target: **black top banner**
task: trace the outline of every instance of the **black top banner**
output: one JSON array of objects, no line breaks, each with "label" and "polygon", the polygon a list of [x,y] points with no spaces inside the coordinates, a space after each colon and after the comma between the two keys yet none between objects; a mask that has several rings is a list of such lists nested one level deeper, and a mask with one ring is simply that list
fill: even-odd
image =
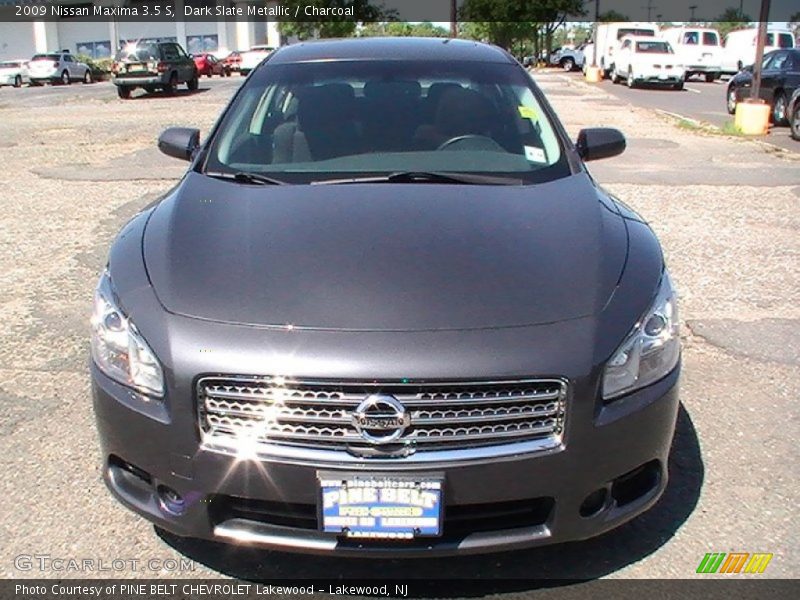
[{"label": "black top banner", "polygon": [[[376,22],[393,21],[418,22],[429,21],[442,23],[452,21],[453,7],[458,21],[506,22],[611,21],[656,22],[753,22],[758,18],[762,0],[454,0],[321,0],[26,0],[0,0],[0,21],[56,21],[70,19],[89,21],[212,21],[217,20],[266,21],[337,21]],[[779,25],[800,21],[800,3],[796,0],[770,0],[769,21]]]}]

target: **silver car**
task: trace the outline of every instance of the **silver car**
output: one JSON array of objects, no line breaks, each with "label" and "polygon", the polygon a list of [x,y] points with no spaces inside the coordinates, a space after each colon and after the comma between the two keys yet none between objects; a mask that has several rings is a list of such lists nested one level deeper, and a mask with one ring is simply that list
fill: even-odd
[{"label": "silver car", "polygon": [[23,83],[30,83],[27,61],[21,59],[16,60],[0,62],[0,86],[7,85],[17,87],[21,87]]},{"label": "silver car", "polygon": [[86,64],[78,61],[67,51],[37,54],[32,58],[29,64],[29,73],[31,84],[36,85],[47,82],[52,83],[61,83],[67,85],[74,81],[80,81],[87,83],[92,83],[92,75],[90,67]]}]

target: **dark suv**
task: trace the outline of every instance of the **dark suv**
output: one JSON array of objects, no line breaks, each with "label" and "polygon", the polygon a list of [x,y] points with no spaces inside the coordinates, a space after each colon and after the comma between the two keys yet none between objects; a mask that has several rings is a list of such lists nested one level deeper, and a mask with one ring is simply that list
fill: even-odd
[{"label": "dark suv", "polygon": [[640,217],[596,184],[583,162],[622,153],[626,140],[616,129],[584,129],[573,144],[530,74],[504,50],[466,40],[368,39],[291,44],[277,50],[252,71],[202,145],[197,129],[170,128],[158,140],[162,152],[192,162],[180,184],[127,224],[114,243],[95,295],[91,337],[93,394],[106,483],[119,500],[160,527],[180,535],[309,552],[398,556],[489,552],[586,538],[617,527],[655,504],[667,484],[667,461],[678,409],[680,349],[676,297],[656,235]]},{"label": "dark suv", "polygon": [[127,45],[118,51],[112,67],[113,82],[117,87],[119,98],[128,99],[135,88],[142,87],[149,93],[160,89],[169,94],[174,94],[179,84],[186,83],[189,91],[197,90],[199,75],[193,58],[185,52],[181,46],[174,42],[140,42],[134,45]]}]

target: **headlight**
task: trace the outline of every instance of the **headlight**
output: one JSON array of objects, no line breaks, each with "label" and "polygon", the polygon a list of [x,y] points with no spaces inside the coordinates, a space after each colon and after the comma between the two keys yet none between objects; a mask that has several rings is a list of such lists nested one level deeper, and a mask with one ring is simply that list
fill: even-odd
[{"label": "headlight", "polygon": [[612,356],[605,368],[603,380],[603,398],[607,400],[633,391],[655,382],[668,374],[677,364],[680,354],[680,346],[678,316],[675,292],[665,269],[655,302],[634,327],[632,331]]},{"label": "headlight", "polygon": [[163,373],[161,367],[153,352],[131,322],[118,306],[115,300],[108,272],[104,272],[99,281],[94,298],[94,308],[92,316],[91,352],[93,359],[101,371],[114,380],[148,395],[160,397],[164,394]]}]

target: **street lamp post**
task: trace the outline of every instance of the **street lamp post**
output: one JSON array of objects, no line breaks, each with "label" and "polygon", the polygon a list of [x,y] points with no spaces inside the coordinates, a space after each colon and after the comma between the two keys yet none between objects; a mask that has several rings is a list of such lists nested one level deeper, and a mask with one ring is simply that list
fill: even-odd
[{"label": "street lamp post", "polygon": [[592,63],[592,67],[597,67],[597,61],[598,35],[598,28],[600,9],[600,0],[595,0],[595,8],[594,39],[593,50]]}]

